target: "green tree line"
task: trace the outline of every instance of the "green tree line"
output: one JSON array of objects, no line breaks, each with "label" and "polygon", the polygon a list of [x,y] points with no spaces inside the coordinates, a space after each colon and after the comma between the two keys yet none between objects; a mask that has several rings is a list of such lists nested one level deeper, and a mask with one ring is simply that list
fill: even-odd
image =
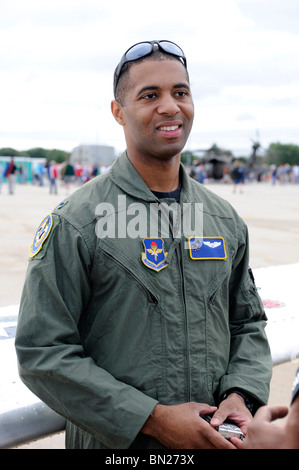
[{"label": "green tree line", "polygon": [[[294,144],[282,144],[278,142],[276,143],[271,143],[264,153],[263,158],[257,154],[257,159],[260,164],[264,163],[269,165],[274,164],[277,166],[284,164],[295,165],[299,165],[299,146]],[[187,150],[182,153],[182,163],[190,163],[194,160],[198,159],[198,156],[192,154],[192,151]],[[233,153],[228,150],[224,151],[219,148],[215,143],[210,149],[207,149],[206,154],[212,151],[217,155],[224,154],[233,156]],[[248,157],[239,157],[238,155],[237,159],[245,163],[248,159]]]},{"label": "green tree line", "polygon": [[46,158],[48,162],[53,160],[58,163],[62,163],[70,158],[70,153],[62,150],[56,149],[45,149],[40,147],[22,151],[18,151],[12,148],[0,148],[0,156],[11,156],[15,157],[20,156],[25,156],[35,158]]},{"label": "green tree line", "polygon": [[267,150],[265,158],[265,162],[269,164],[274,164],[278,166],[284,164],[288,164],[292,166],[295,165],[299,165],[299,146],[292,144],[271,143]]},{"label": "green tree line", "polygon": [[[295,165],[299,165],[299,146],[294,144],[282,144],[278,142],[276,143],[271,143],[267,149],[262,159],[262,162],[268,164],[274,164],[278,166],[284,164]],[[0,148],[0,156],[26,156],[34,158],[45,158],[49,161],[53,160],[58,163],[62,163],[70,158],[70,153],[63,150],[56,149],[34,148],[28,150],[20,151],[8,147],[8,148]],[[193,160],[199,157],[194,156],[191,151],[187,150],[182,153],[182,163],[192,163]],[[217,153],[217,152],[224,153],[215,144],[208,150],[212,150]],[[224,152],[233,154],[228,150]]]}]

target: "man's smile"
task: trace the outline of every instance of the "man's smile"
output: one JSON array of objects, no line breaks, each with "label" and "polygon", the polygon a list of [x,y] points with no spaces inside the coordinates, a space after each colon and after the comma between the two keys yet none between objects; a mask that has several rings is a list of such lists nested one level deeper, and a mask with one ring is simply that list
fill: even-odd
[{"label": "man's smile", "polygon": [[179,136],[181,132],[182,124],[177,123],[175,124],[166,124],[166,123],[157,127],[157,129],[162,135],[173,138]]},{"label": "man's smile", "polygon": [[164,126],[159,128],[159,130],[166,131],[173,131],[179,128],[179,126],[177,125],[175,126]]}]

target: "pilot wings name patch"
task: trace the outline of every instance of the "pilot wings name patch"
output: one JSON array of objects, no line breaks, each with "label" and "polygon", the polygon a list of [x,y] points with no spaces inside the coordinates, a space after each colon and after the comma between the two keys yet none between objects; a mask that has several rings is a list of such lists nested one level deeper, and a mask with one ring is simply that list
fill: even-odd
[{"label": "pilot wings name patch", "polygon": [[147,238],[143,239],[143,243],[145,250],[142,254],[141,258],[144,265],[153,270],[158,272],[169,265],[165,261],[168,253],[164,251],[164,240],[160,238]]},{"label": "pilot wings name patch", "polygon": [[220,237],[191,237],[188,239],[190,259],[195,260],[203,260],[214,259],[223,260],[227,258],[224,237]]}]

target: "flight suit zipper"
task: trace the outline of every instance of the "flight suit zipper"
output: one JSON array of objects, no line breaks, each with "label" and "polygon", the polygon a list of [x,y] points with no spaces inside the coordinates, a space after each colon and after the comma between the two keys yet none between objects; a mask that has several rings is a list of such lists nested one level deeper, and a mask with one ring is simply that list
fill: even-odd
[{"label": "flight suit zipper", "polygon": [[179,244],[180,249],[178,251],[178,255],[180,258],[179,262],[181,287],[183,300],[183,308],[184,320],[185,336],[186,358],[187,380],[187,401],[190,402],[191,400],[191,383],[190,360],[190,355],[189,332],[189,324],[188,320],[186,300],[185,283],[184,275],[183,256],[183,243]]}]

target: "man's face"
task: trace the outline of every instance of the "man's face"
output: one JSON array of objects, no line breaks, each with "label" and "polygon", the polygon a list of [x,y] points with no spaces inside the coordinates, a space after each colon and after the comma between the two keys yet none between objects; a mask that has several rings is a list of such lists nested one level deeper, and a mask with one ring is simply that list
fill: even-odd
[{"label": "man's face", "polygon": [[151,158],[168,159],[180,153],[184,147],[191,130],[194,114],[194,107],[186,72],[184,66],[177,60],[150,61],[132,64],[129,73],[129,78],[122,105],[119,105],[119,117],[118,122],[123,125],[129,154],[133,152],[141,158]]}]

